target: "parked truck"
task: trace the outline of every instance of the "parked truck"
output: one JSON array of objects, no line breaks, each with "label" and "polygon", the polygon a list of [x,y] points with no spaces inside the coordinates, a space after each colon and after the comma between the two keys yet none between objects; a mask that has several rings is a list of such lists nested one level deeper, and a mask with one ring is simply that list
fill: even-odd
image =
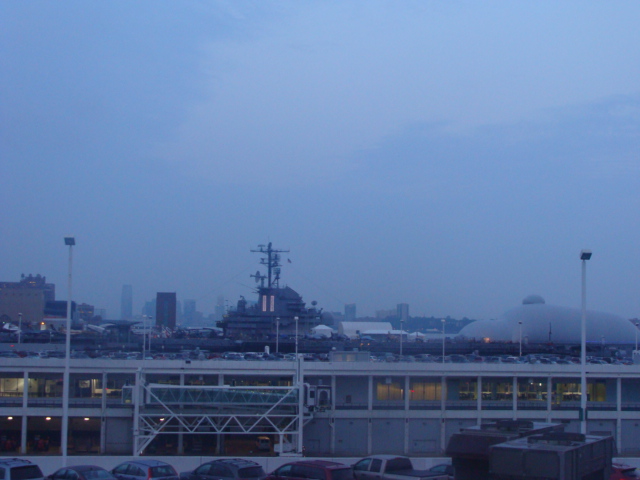
[{"label": "parked truck", "polygon": [[374,455],[362,459],[353,465],[353,472],[355,480],[448,480],[448,475],[441,473],[435,473],[428,470],[414,470],[411,460],[407,457],[390,455]]}]

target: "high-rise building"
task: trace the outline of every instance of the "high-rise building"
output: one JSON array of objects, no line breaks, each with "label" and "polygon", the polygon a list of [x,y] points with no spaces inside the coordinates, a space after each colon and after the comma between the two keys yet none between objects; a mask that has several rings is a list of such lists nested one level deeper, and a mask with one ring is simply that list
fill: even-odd
[{"label": "high-rise building", "polygon": [[185,317],[189,317],[194,315],[196,311],[196,300],[187,299],[183,301],[183,316]]},{"label": "high-rise building", "polygon": [[39,274],[35,276],[31,275],[26,276],[23,274],[19,282],[0,282],[0,322],[8,322],[19,323],[21,313],[23,325],[36,325],[42,321],[46,303],[55,301],[55,285],[46,283],[46,278]]},{"label": "high-rise building", "polygon": [[156,299],[154,299],[150,301],[146,301],[142,309],[142,315],[145,315],[150,318],[154,317],[156,313]]},{"label": "high-rise building", "polygon": [[224,296],[220,295],[217,298],[217,300],[216,304],[214,308],[214,321],[217,322],[222,320],[225,313],[226,313]]},{"label": "high-rise building", "polygon": [[122,289],[121,302],[121,319],[131,319],[133,316],[133,291],[131,285],[123,285]]},{"label": "high-rise building", "polygon": [[407,322],[409,319],[409,304],[405,303],[401,303],[397,305],[397,315],[398,319],[402,322]]},{"label": "high-rise building", "polygon": [[156,320],[155,325],[175,329],[176,325],[177,301],[175,292],[158,292],[156,299],[156,311],[155,316]]},{"label": "high-rise building", "polygon": [[198,315],[196,308],[196,300],[188,299],[183,300],[182,311],[181,319],[184,324],[192,325],[196,322]]},{"label": "high-rise building", "polygon": [[84,303],[77,305],[76,309],[79,319],[80,319],[86,322],[92,320],[95,314],[95,306]]},{"label": "high-rise building", "polygon": [[345,304],[345,308],[344,321],[347,322],[351,322],[356,321],[356,305],[357,304],[354,303],[350,304]]}]

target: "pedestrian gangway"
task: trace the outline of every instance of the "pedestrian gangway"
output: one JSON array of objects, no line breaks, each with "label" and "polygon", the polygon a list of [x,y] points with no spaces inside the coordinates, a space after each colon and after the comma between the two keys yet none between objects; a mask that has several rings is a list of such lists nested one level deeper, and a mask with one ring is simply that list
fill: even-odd
[{"label": "pedestrian gangway", "polygon": [[[123,387],[123,402],[134,405],[134,455],[141,455],[157,435],[166,434],[200,434],[223,435],[235,434],[246,435],[271,435],[281,439],[292,438],[301,452],[303,427],[311,419],[315,410],[326,408],[330,398],[329,387],[317,387],[299,383],[289,386],[211,386],[171,385],[146,383],[139,377],[137,385]],[[322,399],[322,406],[318,402],[318,398]]]},{"label": "pedestrian gangway", "polygon": [[267,405],[291,406],[298,404],[298,389],[290,387],[236,387],[224,386],[220,387],[210,386],[200,386],[198,387],[151,384],[146,387],[145,406],[162,405],[209,405],[246,407],[251,406],[258,408]]}]

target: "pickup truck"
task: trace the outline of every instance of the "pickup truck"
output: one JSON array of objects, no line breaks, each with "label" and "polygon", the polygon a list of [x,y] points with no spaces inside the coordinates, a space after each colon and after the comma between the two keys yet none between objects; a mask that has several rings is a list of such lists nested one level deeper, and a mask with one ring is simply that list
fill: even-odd
[{"label": "pickup truck", "polygon": [[355,480],[448,480],[449,476],[445,473],[432,472],[428,470],[415,470],[409,458],[401,456],[387,455],[376,455],[364,458],[353,465],[353,472]]}]

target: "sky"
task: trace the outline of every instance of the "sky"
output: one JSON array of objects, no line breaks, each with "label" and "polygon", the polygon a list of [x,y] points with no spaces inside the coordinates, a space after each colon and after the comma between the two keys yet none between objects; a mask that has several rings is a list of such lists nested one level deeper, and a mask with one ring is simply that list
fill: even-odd
[{"label": "sky", "polygon": [[594,251],[587,267],[587,307],[631,318],[640,316],[640,31],[640,3],[633,1],[500,2],[496,1],[161,1],[4,0],[0,7],[0,281],[18,281],[21,274],[41,274],[57,286],[57,299],[67,299],[68,251],[62,238],[74,235],[72,299],[107,309],[108,318],[119,318],[122,285],[133,285],[135,314],[160,291],[176,291],[179,299],[196,299],[198,310],[210,314],[220,294],[233,306],[241,294],[252,300],[260,256],[249,251],[269,242],[283,250],[282,282],[328,311],[343,311],[345,303],[355,303],[361,317],[408,302],[411,316],[493,319],[535,293],[551,305],[581,306],[581,248]]}]

